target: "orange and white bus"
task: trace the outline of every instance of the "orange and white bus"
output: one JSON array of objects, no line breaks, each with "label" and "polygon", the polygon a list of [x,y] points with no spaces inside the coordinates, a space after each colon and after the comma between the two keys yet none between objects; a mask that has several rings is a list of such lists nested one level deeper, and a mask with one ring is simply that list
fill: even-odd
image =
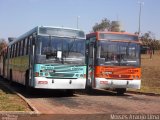
[{"label": "orange and white bus", "polygon": [[140,89],[141,83],[141,77],[140,56],[140,42],[137,35],[124,32],[93,32],[95,33],[91,33],[86,36],[86,52],[87,72],[87,86],[98,89],[111,89],[116,90],[117,94],[122,94],[127,91],[126,90],[127,88],[131,88]]}]

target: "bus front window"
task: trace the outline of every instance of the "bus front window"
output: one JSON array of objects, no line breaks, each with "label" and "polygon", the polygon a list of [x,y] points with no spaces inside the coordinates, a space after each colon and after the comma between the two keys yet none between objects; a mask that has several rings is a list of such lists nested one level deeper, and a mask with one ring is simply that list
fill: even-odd
[{"label": "bus front window", "polygon": [[[85,52],[85,40],[81,39],[60,37],[48,37],[41,36],[38,40],[36,50],[37,56],[38,56],[44,59],[40,61],[37,57],[38,62],[39,62],[43,63],[48,61],[49,62],[57,63],[70,64],[84,64]],[[61,53],[61,55],[58,54]],[[59,57],[60,56],[62,57]]]},{"label": "bus front window", "polygon": [[97,62],[98,64],[112,66],[139,66],[140,62],[139,61],[139,56],[140,52],[139,54],[140,45],[134,43],[120,42],[113,42],[103,41],[99,41],[97,47],[97,58],[102,60],[98,60],[102,62]]}]

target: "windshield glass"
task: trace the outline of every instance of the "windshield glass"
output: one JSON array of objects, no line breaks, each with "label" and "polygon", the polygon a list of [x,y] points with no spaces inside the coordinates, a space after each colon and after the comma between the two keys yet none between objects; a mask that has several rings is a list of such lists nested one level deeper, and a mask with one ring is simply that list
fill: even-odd
[{"label": "windshield glass", "polygon": [[140,49],[140,45],[135,43],[119,42],[100,41],[98,41],[97,48],[97,64],[100,65],[117,66],[139,66],[140,64],[140,57],[139,53]]},{"label": "windshield glass", "polygon": [[54,63],[71,64],[84,64],[85,56],[85,41],[84,39],[70,38],[54,37],[48,36],[50,37],[44,36],[40,36],[36,44],[37,44],[36,47],[37,60],[35,60],[39,63],[49,63],[53,62]]}]

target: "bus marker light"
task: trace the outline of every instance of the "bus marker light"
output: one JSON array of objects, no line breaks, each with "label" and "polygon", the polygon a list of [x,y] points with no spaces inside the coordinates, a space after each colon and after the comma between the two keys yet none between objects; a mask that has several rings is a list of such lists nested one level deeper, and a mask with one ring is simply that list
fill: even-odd
[{"label": "bus marker light", "polygon": [[48,76],[48,73],[45,73],[45,76]]},{"label": "bus marker light", "polygon": [[37,72],[35,72],[35,77],[38,77],[39,75],[39,73]]},{"label": "bus marker light", "polygon": [[139,77],[137,74],[135,78],[138,79]]}]

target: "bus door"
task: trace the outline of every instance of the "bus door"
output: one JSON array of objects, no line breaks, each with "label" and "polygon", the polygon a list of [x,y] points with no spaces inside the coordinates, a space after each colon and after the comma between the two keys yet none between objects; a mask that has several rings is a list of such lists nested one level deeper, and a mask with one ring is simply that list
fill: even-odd
[{"label": "bus door", "polygon": [[88,75],[90,79],[89,82],[90,80],[90,85],[93,89],[95,86],[95,78],[94,74],[95,70],[95,48],[96,44],[95,46],[96,42],[95,40],[90,40],[89,45],[89,50],[88,59],[89,57],[88,62],[89,60],[88,65]]},{"label": "bus door", "polygon": [[29,81],[28,81],[30,86],[32,86],[33,88],[34,84],[34,67],[35,53],[35,46],[36,38],[35,37],[31,37],[28,42],[29,50]]}]

